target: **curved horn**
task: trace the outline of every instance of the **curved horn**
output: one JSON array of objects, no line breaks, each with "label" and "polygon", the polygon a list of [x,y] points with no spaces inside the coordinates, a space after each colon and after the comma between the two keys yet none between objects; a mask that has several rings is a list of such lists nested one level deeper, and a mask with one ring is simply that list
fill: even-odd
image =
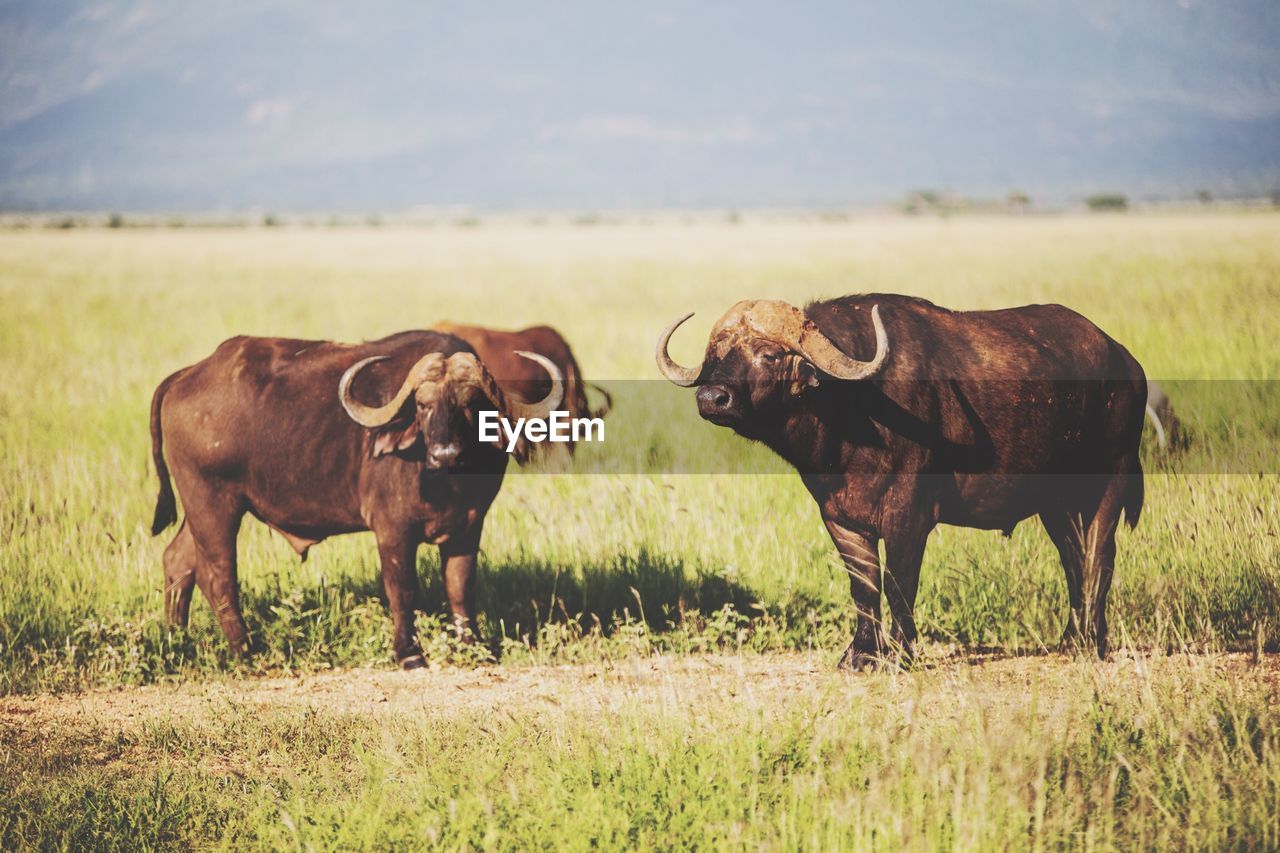
[{"label": "curved horn", "polygon": [[889,341],[876,304],[872,309],[871,316],[876,336],[876,351],[872,360],[864,362],[851,358],[843,352],[811,322],[806,322],[799,341],[799,350],[818,368],[839,379],[852,380],[865,379],[878,373],[886,362],[889,352]]},{"label": "curved horn", "polygon": [[675,384],[682,387],[690,387],[695,385],[701,372],[701,365],[697,368],[687,368],[680,365],[670,358],[667,351],[669,339],[677,328],[694,315],[692,311],[672,323],[664,330],[658,341],[655,352],[657,366],[666,379]]},{"label": "curved horn", "polygon": [[565,386],[563,373],[555,363],[541,355],[526,351],[514,351],[515,354],[539,364],[550,376],[552,386],[548,394],[540,402],[526,403],[517,399],[512,395],[508,395],[506,400],[509,413],[518,418],[546,418],[563,401]]},{"label": "curved horn", "polygon": [[363,359],[346,370],[340,380],[338,390],[339,399],[345,411],[356,423],[368,428],[380,427],[388,423],[397,413],[408,397],[424,379],[428,362],[442,357],[437,353],[431,353],[420,359],[408,372],[400,388],[390,401],[380,407],[370,407],[351,399],[349,391],[351,383],[359,372],[371,363],[386,360],[388,356],[375,356]]}]

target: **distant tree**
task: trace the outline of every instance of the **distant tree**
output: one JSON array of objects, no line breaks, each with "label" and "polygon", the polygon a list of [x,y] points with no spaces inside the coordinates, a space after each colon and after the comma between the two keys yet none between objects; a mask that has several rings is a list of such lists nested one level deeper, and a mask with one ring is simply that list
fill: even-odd
[{"label": "distant tree", "polygon": [[1129,206],[1129,201],[1126,195],[1122,193],[1109,192],[1091,195],[1086,200],[1086,204],[1091,211],[1100,212],[1109,212],[1126,211]]},{"label": "distant tree", "polygon": [[1009,212],[1016,213],[1024,213],[1031,208],[1031,199],[1028,194],[1020,190],[1013,190],[1006,198],[1006,206]]},{"label": "distant tree", "polygon": [[281,221],[274,213],[266,213],[263,218],[263,225],[266,227],[276,227],[281,225]]},{"label": "distant tree", "polygon": [[1196,197],[1199,203],[1206,205],[1210,204],[1213,200],[1212,194],[1209,190],[1201,189],[1196,192]]},{"label": "distant tree", "polygon": [[932,213],[945,217],[971,209],[973,204],[970,200],[954,192],[928,189],[910,191],[902,204],[902,210],[909,215],[915,215],[923,213]]},{"label": "distant tree", "polygon": [[915,215],[925,212],[934,211],[939,208],[942,198],[940,193],[934,190],[924,189],[909,192],[903,204],[903,211],[910,215]]},{"label": "distant tree", "polygon": [[108,227],[111,228],[116,229],[124,227],[125,223],[123,215],[117,212],[114,212],[110,214],[108,221]]}]

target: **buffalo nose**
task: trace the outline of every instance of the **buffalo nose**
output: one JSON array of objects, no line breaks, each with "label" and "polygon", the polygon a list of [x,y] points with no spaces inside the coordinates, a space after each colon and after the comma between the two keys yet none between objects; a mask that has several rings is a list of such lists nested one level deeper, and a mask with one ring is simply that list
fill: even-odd
[{"label": "buffalo nose", "polygon": [[431,447],[428,455],[431,462],[438,466],[445,466],[454,462],[460,454],[461,450],[459,444],[451,444],[445,445],[436,445]]},{"label": "buffalo nose", "polygon": [[696,398],[701,408],[712,410],[722,410],[728,408],[732,402],[732,396],[729,390],[723,386],[703,386],[696,392]]}]

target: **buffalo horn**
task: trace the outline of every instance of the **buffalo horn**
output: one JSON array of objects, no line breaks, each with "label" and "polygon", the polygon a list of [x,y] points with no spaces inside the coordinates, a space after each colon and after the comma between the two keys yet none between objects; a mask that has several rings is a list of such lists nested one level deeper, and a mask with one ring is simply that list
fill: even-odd
[{"label": "buffalo horn", "polygon": [[692,311],[671,323],[662,333],[657,344],[655,354],[657,366],[667,380],[681,387],[690,387],[695,385],[701,372],[701,365],[697,368],[686,368],[675,362],[668,354],[668,341],[677,328],[694,315]]},{"label": "buffalo horn", "polygon": [[798,348],[805,357],[821,370],[839,379],[860,380],[875,375],[883,366],[889,354],[889,344],[887,334],[880,317],[878,305],[872,307],[871,316],[876,336],[876,352],[871,360],[864,362],[851,358],[843,352],[812,323],[805,323],[798,342]]},{"label": "buffalo horn", "polygon": [[565,383],[563,373],[555,363],[541,355],[526,351],[514,351],[515,354],[539,364],[549,375],[552,387],[547,395],[541,401],[529,403],[522,402],[513,396],[507,398],[507,408],[511,417],[545,419],[563,400]]},{"label": "buffalo horn", "polygon": [[369,364],[387,359],[387,356],[375,356],[363,359],[347,369],[341,377],[338,390],[340,402],[347,413],[356,423],[368,428],[374,428],[386,425],[398,412],[405,401],[416,389],[431,371],[434,362],[442,361],[443,357],[438,353],[430,353],[414,364],[407,374],[401,386],[393,398],[382,406],[370,407],[351,399],[349,392],[350,384],[358,373]]}]

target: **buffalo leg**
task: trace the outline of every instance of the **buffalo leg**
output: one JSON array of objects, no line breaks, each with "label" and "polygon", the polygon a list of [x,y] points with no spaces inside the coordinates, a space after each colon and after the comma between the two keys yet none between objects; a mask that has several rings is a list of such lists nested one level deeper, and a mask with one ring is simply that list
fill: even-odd
[{"label": "buffalo leg", "polygon": [[201,545],[201,551],[205,553],[205,559],[196,570],[196,582],[209,602],[227,639],[227,645],[232,653],[242,657],[248,655],[248,629],[244,622],[244,616],[239,605],[239,581],[236,562],[236,533],[232,532],[226,542],[219,542],[210,546]]},{"label": "buffalo leg", "polygon": [[857,624],[853,640],[846,649],[839,663],[839,668],[860,670],[876,663],[880,658],[886,646],[883,634],[880,603],[881,595],[880,581],[881,571],[876,539],[848,529],[832,521],[825,521],[826,527],[850,577],[850,587],[857,614]]},{"label": "buffalo leg", "polygon": [[1097,535],[1098,539],[1091,561],[1093,594],[1091,627],[1093,635],[1091,639],[1099,657],[1105,659],[1109,652],[1109,638],[1106,614],[1107,600],[1114,572],[1116,518],[1108,524],[1099,521],[1104,517],[1100,513],[1095,519],[1095,526],[1099,526]]},{"label": "buffalo leg", "polygon": [[1084,521],[1080,514],[1063,511],[1043,512],[1040,519],[1057,549],[1067,582],[1069,609],[1061,641],[1061,648],[1065,651],[1079,646],[1084,642],[1083,630],[1085,622],[1084,597],[1084,570],[1083,555]]},{"label": "buffalo leg", "polygon": [[905,663],[913,659],[918,634],[914,618],[914,608],[918,590],[921,564],[927,540],[927,532],[914,531],[908,534],[885,536],[886,564],[883,583],[892,618],[892,636]]},{"label": "buffalo leg", "polygon": [[196,569],[196,582],[212,608],[232,653],[242,657],[248,655],[248,629],[244,622],[244,616],[239,605],[239,581],[236,563],[236,539],[233,534],[229,542],[215,544],[211,548],[202,543],[200,548],[206,557]]},{"label": "buffalo leg", "polygon": [[240,609],[237,569],[236,541],[243,512],[234,496],[210,493],[194,496],[188,503],[187,525],[203,559],[197,564],[196,581],[212,608],[224,632],[232,655],[245,656],[249,651],[249,635]]},{"label": "buffalo leg", "polygon": [[478,547],[481,525],[477,524],[463,536],[449,540],[439,546],[444,581],[455,632],[458,638],[469,643],[479,641],[476,607],[476,585],[475,581]]},{"label": "buffalo leg", "polygon": [[396,659],[404,669],[415,669],[426,665],[421,649],[417,641],[414,608],[418,579],[416,568],[416,556],[418,541],[410,536],[384,536],[380,534],[378,540],[382,569],[382,579],[393,621],[393,648]]},{"label": "buffalo leg", "polygon": [[1125,476],[1116,476],[1099,491],[1090,490],[1095,497],[1072,510],[1042,515],[1042,521],[1058,549],[1067,579],[1070,611],[1061,644],[1065,650],[1077,647],[1095,648],[1101,658],[1108,653],[1108,629],[1106,617],[1106,604],[1114,570],[1116,528],[1120,517],[1127,480]]},{"label": "buffalo leg", "polygon": [[166,548],[164,554],[164,587],[163,592],[166,623],[171,626],[185,628],[188,623],[191,598],[196,581],[196,574],[202,558],[187,526],[184,522],[177,535]]},{"label": "buffalo leg", "polygon": [[1091,522],[1085,542],[1086,587],[1086,628],[1100,658],[1105,658],[1109,650],[1108,628],[1106,614],[1107,600],[1113,577],[1116,548],[1115,538],[1123,506],[1123,498],[1128,486],[1128,475],[1118,475],[1108,483]]}]

